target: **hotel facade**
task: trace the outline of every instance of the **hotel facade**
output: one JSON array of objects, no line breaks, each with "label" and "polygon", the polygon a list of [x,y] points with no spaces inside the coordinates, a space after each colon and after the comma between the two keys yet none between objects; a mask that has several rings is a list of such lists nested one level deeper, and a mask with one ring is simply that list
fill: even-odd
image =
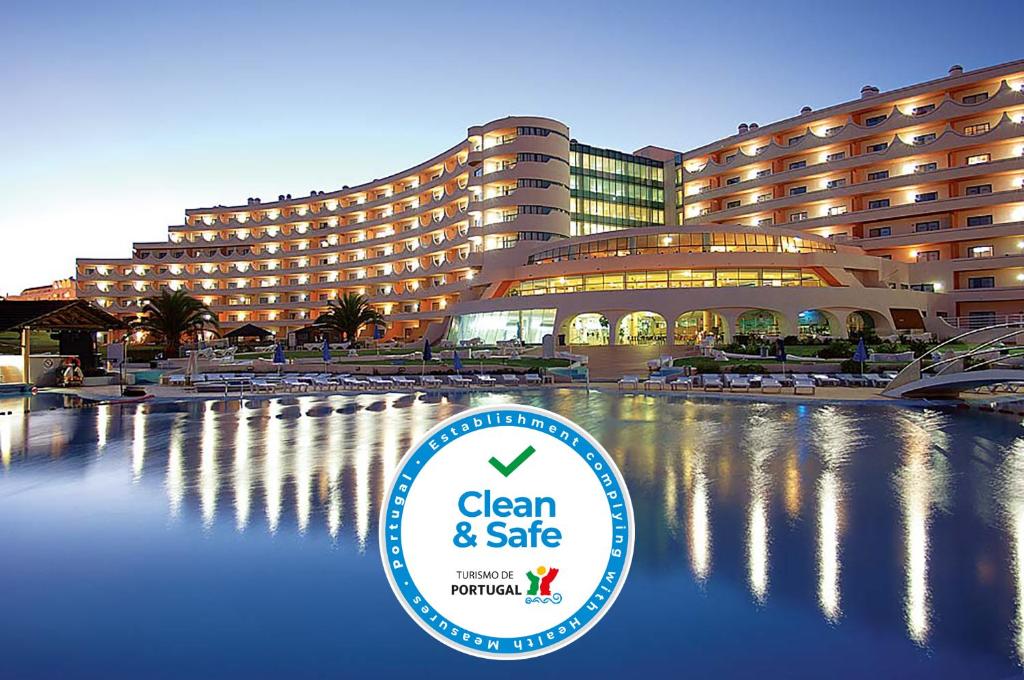
[{"label": "hotel facade", "polygon": [[857,99],[769,124],[745,123],[731,136],[683,153],[652,146],[628,154],[577,142],[564,123],[540,117],[509,117],[469,128],[465,138],[433,158],[383,179],[334,191],[186,210],[184,224],[170,227],[168,241],[135,244],[130,259],[79,258],[76,274],[78,295],[129,321],[161,289],[185,290],[210,305],[225,331],[250,322],[284,337],[312,324],[332,299],[351,292],[362,294],[388,319],[387,337],[403,340],[520,340],[537,344],[548,333],[564,345],[679,345],[743,335],[833,335],[871,328],[881,335],[928,330],[942,337],[1024,314],[1024,60],[968,72],[954,66],[943,78],[887,92],[866,85]]}]

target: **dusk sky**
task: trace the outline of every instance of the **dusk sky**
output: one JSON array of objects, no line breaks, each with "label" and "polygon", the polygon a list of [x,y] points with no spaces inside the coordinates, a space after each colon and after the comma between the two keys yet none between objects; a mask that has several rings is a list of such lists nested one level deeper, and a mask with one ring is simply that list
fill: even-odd
[{"label": "dusk sky", "polygon": [[395,1],[361,6],[327,2],[5,3],[0,43],[0,130],[0,234],[0,295],[73,274],[75,257],[129,257],[132,241],[164,241],[168,224],[181,224],[186,207],[244,203],[249,195],[271,200],[281,193],[300,195],[357,184],[412,166],[461,140],[469,126],[510,114],[550,116],[565,122],[582,142],[629,151],[651,143],[682,150],[734,133],[738,122],[766,123],[796,114],[804,104],[816,108],[855,98],[868,82],[885,90],[945,75],[950,64],[961,63],[967,70],[1024,57],[1020,37],[1024,9],[1018,2],[848,3],[755,2],[428,3]]}]

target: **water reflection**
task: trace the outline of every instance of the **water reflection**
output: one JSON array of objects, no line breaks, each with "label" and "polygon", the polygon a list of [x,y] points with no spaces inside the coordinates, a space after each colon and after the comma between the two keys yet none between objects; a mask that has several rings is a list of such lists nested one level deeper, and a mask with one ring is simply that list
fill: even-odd
[{"label": "water reflection", "polygon": [[931,621],[931,597],[929,587],[929,553],[930,545],[929,528],[933,512],[947,505],[949,489],[949,472],[945,453],[947,441],[942,429],[946,419],[942,414],[932,411],[900,413],[900,431],[904,442],[901,464],[894,476],[903,513],[906,587],[904,599],[906,626],[911,639],[923,646],[928,641]]},{"label": "water reflection", "polygon": [[[748,626],[779,610],[809,612],[813,621],[838,636],[863,626],[894,633],[907,648],[934,647],[953,622],[965,617],[963,602],[970,605],[972,622],[984,617],[993,634],[962,642],[989,649],[1000,644],[1024,661],[1024,436],[994,432],[950,412],[831,406],[802,407],[759,404],[711,404],[676,398],[652,398],[566,391],[531,394],[520,401],[560,411],[582,423],[603,441],[620,464],[631,488],[639,529],[634,578],[674,579],[710,601],[725,591],[737,594]],[[370,395],[358,397],[259,399],[248,402],[198,402],[175,408],[107,406],[71,413],[0,416],[0,512],[6,485],[22,477],[42,479],[47,465],[68,469],[111,466],[120,484],[143,497],[156,488],[177,527],[227,528],[247,543],[267,534],[283,534],[349,549],[372,560],[378,505],[404,449],[441,418],[489,399],[483,394],[452,399]],[[963,443],[991,437],[991,466],[965,461]],[[956,495],[952,479],[971,475],[971,494]],[[996,565],[983,584],[977,573],[981,563]],[[953,589],[963,592],[962,601],[950,599]],[[981,512],[983,501],[1000,512]],[[978,546],[983,535],[992,545]]]}]

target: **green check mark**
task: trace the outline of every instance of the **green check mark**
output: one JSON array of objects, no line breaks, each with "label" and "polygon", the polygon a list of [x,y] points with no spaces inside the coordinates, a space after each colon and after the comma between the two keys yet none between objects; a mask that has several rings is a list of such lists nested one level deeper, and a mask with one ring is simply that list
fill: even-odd
[{"label": "green check mark", "polygon": [[489,461],[492,466],[505,477],[507,477],[524,463],[535,451],[534,447],[529,446],[507,465],[500,462],[497,458],[492,456]]}]

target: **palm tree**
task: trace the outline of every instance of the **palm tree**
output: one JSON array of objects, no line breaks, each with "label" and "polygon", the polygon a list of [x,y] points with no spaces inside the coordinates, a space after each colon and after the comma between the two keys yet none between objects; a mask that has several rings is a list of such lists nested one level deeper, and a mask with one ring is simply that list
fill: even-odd
[{"label": "palm tree", "polygon": [[208,330],[216,333],[219,328],[218,320],[207,305],[181,290],[173,291],[164,288],[159,297],[149,300],[143,310],[144,316],[132,324],[133,329],[145,331],[159,341],[164,342],[165,357],[178,357],[182,338],[187,335],[197,335],[202,331]]},{"label": "palm tree", "polygon": [[367,325],[379,326],[385,323],[384,317],[371,306],[365,296],[354,293],[348,293],[339,299],[328,302],[329,310],[318,318],[316,324],[336,331],[343,335],[350,342],[354,342],[362,328]]}]

